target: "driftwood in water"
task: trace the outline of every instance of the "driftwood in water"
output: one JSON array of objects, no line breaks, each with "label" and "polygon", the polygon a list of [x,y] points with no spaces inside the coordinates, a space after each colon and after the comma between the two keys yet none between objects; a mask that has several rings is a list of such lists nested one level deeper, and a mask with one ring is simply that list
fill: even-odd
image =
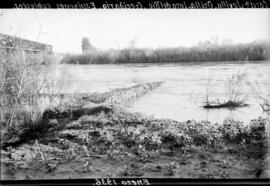
[{"label": "driftwood in water", "polygon": [[202,107],[209,109],[212,108],[229,108],[244,107],[249,106],[249,105],[242,102],[237,102],[229,101],[224,103],[212,104],[208,103]]}]

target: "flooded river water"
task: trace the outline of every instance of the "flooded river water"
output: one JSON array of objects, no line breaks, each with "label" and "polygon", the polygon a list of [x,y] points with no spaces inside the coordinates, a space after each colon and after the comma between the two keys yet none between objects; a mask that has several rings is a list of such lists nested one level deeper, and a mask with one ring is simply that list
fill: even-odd
[{"label": "flooded river water", "polygon": [[[62,77],[65,88],[67,92],[104,92],[116,88],[120,88],[132,86],[136,84],[155,81],[164,81],[163,85],[152,92],[140,98],[134,103],[130,105],[127,109],[132,112],[141,112],[147,115],[152,115],[157,118],[167,118],[181,121],[193,119],[198,120],[208,120],[214,122],[223,122],[225,118],[232,118],[247,122],[251,119],[267,115],[262,112],[259,101],[253,93],[260,91],[264,97],[269,96],[270,82],[269,84],[270,62],[231,62],[218,63],[213,62],[211,63],[180,63],[158,64],[135,64],[91,65],[58,65],[57,68]],[[226,100],[228,93],[226,86],[230,78],[238,75],[243,75],[243,79],[241,85],[241,94],[246,95],[247,99],[246,102],[251,106],[239,108],[233,110],[225,109],[205,109],[201,106],[206,102],[206,93],[211,100]]]}]

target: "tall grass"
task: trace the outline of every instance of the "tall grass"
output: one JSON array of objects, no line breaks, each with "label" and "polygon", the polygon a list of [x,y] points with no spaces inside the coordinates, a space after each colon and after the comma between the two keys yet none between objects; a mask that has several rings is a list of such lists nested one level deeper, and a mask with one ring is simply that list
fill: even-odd
[{"label": "tall grass", "polygon": [[223,61],[249,61],[266,60],[269,51],[268,48],[269,48],[268,44],[261,42],[254,42],[245,44],[225,45],[219,45],[208,42],[204,43],[194,47],[188,48],[184,47],[172,48],[148,49],[141,49],[132,47],[121,50],[97,51],[86,54],[78,54],[76,55],[68,54],[62,59],[61,63],[72,64],[99,64],[122,63],[155,63],[178,62],[201,62],[216,61],[214,62]]}]

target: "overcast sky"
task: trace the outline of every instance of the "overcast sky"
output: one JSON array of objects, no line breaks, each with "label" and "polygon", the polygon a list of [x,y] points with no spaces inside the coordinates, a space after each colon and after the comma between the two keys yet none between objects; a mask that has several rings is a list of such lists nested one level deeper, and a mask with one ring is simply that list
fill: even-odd
[{"label": "overcast sky", "polygon": [[242,43],[257,40],[270,40],[270,9],[210,9],[206,10],[202,9],[198,10],[187,9],[169,10],[129,10],[125,9],[119,10],[96,10],[92,9],[84,10],[62,10],[56,9],[40,10],[14,9],[6,10],[2,9],[0,19],[0,33],[15,35],[20,37],[45,43],[52,44],[55,52],[70,52],[81,53],[81,41],[82,37],[89,37],[91,44],[100,49],[118,48],[120,49],[129,46],[131,40],[136,41],[136,47],[148,47],[152,48],[163,47],[191,46],[196,44],[200,41],[204,41],[217,37],[221,40],[226,39],[231,39],[236,43]]}]

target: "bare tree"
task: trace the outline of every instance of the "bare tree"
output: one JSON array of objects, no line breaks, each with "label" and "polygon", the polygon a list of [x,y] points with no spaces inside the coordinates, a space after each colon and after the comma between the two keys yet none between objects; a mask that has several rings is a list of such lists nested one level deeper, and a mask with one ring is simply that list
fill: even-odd
[{"label": "bare tree", "polygon": [[255,83],[248,82],[249,87],[250,85],[251,91],[251,92],[256,99],[258,100],[261,107],[264,113],[265,112],[270,113],[270,93],[269,89],[267,90],[263,90],[263,89],[259,83],[258,81],[253,82]]},{"label": "bare tree", "polygon": [[4,95],[3,95],[6,99],[6,105],[11,108],[10,115],[8,122],[9,126],[11,126],[13,122],[14,116],[17,110],[21,107],[26,104],[36,104],[32,102],[36,100],[42,85],[40,85],[39,75],[40,71],[41,73],[39,65],[41,64],[42,60],[39,56],[31,54],[25,56],[21,51],[14,51],[8,53],[2,58],[4,62],[4,67],[3,71],[5,78],[3,85],[2,91]]},{"label": "bare tree", "polygon": [[[0,85],[0,90],[1,110],[6,109],[9,114],[9,118],[7,122],[10,127],[13,122],[14,117],[17,111],[21,108],[26,105],[33,105],[37,104],[37,99],[43,83],[40,78],[40,74],[42,71],[41,63],[43,62],[43,55],[38,53],[30,52],[20,49],[20,41],[17,37],[10,43],[11,45],[6,48],[2,49],[0,59],[0,78],[1,76]],[[34,48],[36,46],[29,46]]]},{"label": "bare tree", "polygon": [[235,103],[243,103],[248,98],[249,94],[250,93],[245,93],[243,90],[243,86],[245,83],[245,82],[247,75],[246,73],[240,73],[238,72],[237,74],[233,74],[226,82],[225,84],[226,92],[228,97],[228,101]]},{"label": "bare tree", "polygon": [[[210,83],[210,78],[208,81],[206,91],[206,99],[205,103],[204,108],[213,108],[232,107],[236,107],[247,106],[249,105],[245,103],[248,98],[250,94],[249,92],[245,92],[244,89],[244,85],[246,81],[246,73],[240,73],[238,72],[237,74],[233,74],[232,76],[228,78],[224,85],[225,89],[225,96],[224,100],[220,102],[219,98],[214,98],[212,97],[214,96],[210,96],[210,89],[212,86]],[[213,99],[217,100],[214,103]]]}]

